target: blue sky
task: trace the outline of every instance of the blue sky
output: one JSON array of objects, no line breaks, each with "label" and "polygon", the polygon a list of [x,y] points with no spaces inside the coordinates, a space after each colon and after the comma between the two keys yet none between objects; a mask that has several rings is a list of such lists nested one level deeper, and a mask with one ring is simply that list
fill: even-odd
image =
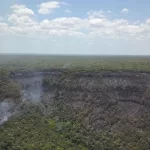
[{"label": "blue sky", "polygon": [[5,1],[0,1],[0,53],[23,53],[56,54],[69,54],[106,55],[104,54],[113,55],[150,55],[150,9],[150,1],[148,0],[84,0],[64,0],[60,1],[38,0],[7,0]]}]

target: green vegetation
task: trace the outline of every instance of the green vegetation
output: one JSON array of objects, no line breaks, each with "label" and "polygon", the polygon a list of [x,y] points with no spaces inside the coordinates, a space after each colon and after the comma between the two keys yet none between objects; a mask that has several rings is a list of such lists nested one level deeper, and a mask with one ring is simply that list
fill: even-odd
[{"label": "green vegetation", "polygon": [[55,109],[51,115],[49,116],[42,115],[41,111],[40,106],[33,105],[28,107],[30,111],[19,117],[15,117],[10,120],[3,125],[0,129],[0,149],[11,150],[121,150],[125,149],[138,150],[149,150],[149,141],[147,141],[149,134],[138,133],[134,128],[125,128],[117,134],[112,134],[109,130],[105,130],[101,132],[96,131],[89,126],[83,123],[83,118],[82,112],[78,115],[72,115],[70,110],[68,106],[59,102],[55,102]]},{"label": "green vegetation", "polygon": [[[73,56],[17,56],[5,56],[6,59],[0,59],[0,103],[6,99],[10,99],[17,103],[20,106],[17,115],[12,117],[12,118],[0,126],[0,150],[150,150],[150,119],[149,100],[149,75],[145,76],[142,74],[132,75],[132,72],[136,71],[143,72],[150,72],[150,61],[149,57],[119,57],[79,56],[81,57]],[[27,72],[38,70],[47,71],[52,69],[53,70],[62,71],[62,75],[52,75],[43,79],[43,85],[42,83],[43,93],[40,103],[31,103],[28,101],[19,101],[21,98],[21,86],[14,80],[9,77],[14,73]],[[103,72],[107,73],[108,72],[130,71],[127,77],[117,74],[110,78],[105,78],[96,75],[94,76],[86,75],[83,73],[90,73]],[[79,73],[79,76],[75,75],[74,72]],[[25,87],[30,89],[28,83]],[[38,85],[37,80],[35,84]]]},{"label": "green vegetation", "polygon": [[105,134],[99,135],[101,139],[101,141],[95,141],[95,138],[99,138],[98,136],[94,135],[95,133],[85,129],[82,125],[81,123],[70,120],[66,121],[59,117],[58,115],[56,116],[47,117],[43,116],[36,109],[36,114],[33,113],[34,111],[31,113],[21,117],[12,119],[3,126],[0,129],[0,149],[15,150],[29,150],[27,149],[36,150],[84,150],[93,149],[98,150],[99,148],[104,149],[109,148],[113,149],[112,144],[110,140]]},{"label": "green vegetation", "polygon": [[116,71],[120,70],[129,71],[150,71],[150,61],[149,56],[98,56],[58,56],[36,55],[38,56],[30,55],[1,55],[0,58],[0,67],[3,68],[7,69],[10,71],[28,71],[52,69],[61,69],[59,68],[68,69],[74,71]]},{"label": "green vegetation", "polygon": [[6,99],[12,99],[16,101],[19,100],[20,96],[21,96],[20,93],[20,86],[9,78],[9,72],[3,69],[1,69],[0,72],[0,101],[2,101]]}]

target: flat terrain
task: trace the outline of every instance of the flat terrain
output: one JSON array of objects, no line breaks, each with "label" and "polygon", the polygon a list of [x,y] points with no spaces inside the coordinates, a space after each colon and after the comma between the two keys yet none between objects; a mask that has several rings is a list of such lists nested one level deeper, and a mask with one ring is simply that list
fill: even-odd
[{"label": "flat terrain", "polygon": [[63,68],[63,69],[67,68],[75,71],[76,70],[87,70],[91,71],[96,70],[100,71],[103,70],[105,71],[110,70],[110,71],[123,70],[128,71],[126,70],[133,71],[150,71],[150,56],[85,56],[57,55],[1,55],[0,58],[0,67],[5,67],[6,69],[13,70],[17,70],[21,71],[28,70],[41,70],[53,68],[55,69],[58,68]]}]

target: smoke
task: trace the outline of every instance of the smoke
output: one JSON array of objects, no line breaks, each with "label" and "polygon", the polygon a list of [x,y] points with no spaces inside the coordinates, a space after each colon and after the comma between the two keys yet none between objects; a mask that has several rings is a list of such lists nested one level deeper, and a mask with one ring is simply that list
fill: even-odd
[{"label": "smoke", "polygon": [[[42,73],[36,73],[31,76],[30,77],[26,76],[19,79],[16,79],[16,81],[20,83],[22,87],[22,95],[21,102],[16,104],[11,101],[13,100],[10,100],[6,99],[6,100],[0,103],[0,125],[1,125],[7,121],[14,115],[15,115],[22,112],[19,111],[24,111],[20,109],[23,104],[27,104],[32,103],[40,105],[42,105],[41,102],[41,98],[43,93],[43,89],[42,84],[43,78]],[[26,103],[27,102],[29,103]]]},{"label": "smoke", "polygon": [[68,62],[61,68],[65,69],[69,67],[70,65]]},{"label": "smoke", "polygon": [[37,74],[39,75],[35,74],[33,74],[33,76],[28,78],[20,79],[19,81],[23,88],[22,93],[23,97],[22,101],[29,101],[34,103],[38,103],[41,102],[41,99],[43,91],[42,83],[43,79],[42,73]]},{"label": "smoke", "polygon": [[8,120],[12,115],[11,108],[13,107],[13,103],[10,103],[9,101],[9,103],[5,101],[3,102],[1,102],[0,105],[0,125],[7,121],[8,121]]},{"label": "smoke", "polygon": [[37,103],[41,101],[42,90],[42,86],[41,83],[31,83],[31,85],[26,87],[23,91],[23,98],[24,96],[23,100],[25,101],[26,100],[30,101],[34,103]]}]

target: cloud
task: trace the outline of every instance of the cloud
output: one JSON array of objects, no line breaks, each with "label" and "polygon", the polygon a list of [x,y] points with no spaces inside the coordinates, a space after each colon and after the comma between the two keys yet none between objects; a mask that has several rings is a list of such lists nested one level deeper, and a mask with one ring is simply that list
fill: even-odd
[{"label": "cloud", "polygon": [[120,26],[124,26],[128,25],[128,21],[123,19],[119,19],[113,20],[112,21],[106,18],[92,18],[94,19],[89,19],[89,23],[91,28],[110,28],[108,29]]},{"label": "cloud", "polygon": [[[103,10],[95,11],[91,11],[87,12],[87,17],[83,18],[77,17],[61,17],[52,19],[48,19],[46,16],[42,21],[38,21],[38,14],[36,17],[36,21],[35,19],[34,12],[28,8],[24,5],[13,5],[11,8],[13,9],[11,14],[8,16],[8,20],[11,24],[3,22],[3,24],[1,21],[0,27],[0,31],[10,33],[22,35],[33,35],[38,37],[47,36],[67,36],[88,37],[86,38],[93,37],[118,38],[125,38],[127,39],[131,37],[137,39],[139,39],[150,38],[150,19],[148,19],[144,22],[142,22],[134,23],[137,21],[135,21],[131,23],[127,20],[123,19],[110,19],[110,14],[108,14],[108,11],[104,12]],[[58,8],[62,5],[67,5],[61,2],[52,1],[52,2],[43,3],[39,6],[41,10],[42,9],[47,9],[47,13],[49,13],[53,11],[53,9]]]},{"label": "cloud", "polygon": [[54,36],[70,36],[75,37],[73,36],[78,37],[84,37],[85,36],[84,33],[77,31],[67,30],[69,31],[65,30],[59,30],[53,29],[49,31],[49,35]]},{"label": "cloud", "polygon": [[24,27],[25,26],[33,26],[35,23],[31,17],[32,16],[34,16],[35,15],[33,11],[25,6],[26,5],[20,5],[16,4],[16,5],[11,6],[12,10],[12,14],[8,16],[8,21],[17,26],[18,26],[18,30],[16,30],[16,28],[15,26],[13,29],[15,28],[16,31],[18,31],[19,30],[20,32],[20,26]]},{"label": "cloud", "polygon": [[8,24],[4,23],[0,23],[0,35],[3,33],[7,33],[9,29],[9,28]]},{"label": "cloud", "polygon": [[61,17],[63,18],[57,18],[52,20],[48,20],[46,19],[41,22],[40,25],[42,29],[61,29],[65,30],[63,29],[68,30],[77,30],[82,28],[84,23],[84,20],[81,19],[76,17],[69,17],[71,18],[67,17],[69,18],[65,17]]},{"label": "cloud", "polygon": [[[116,38],[123,37],[140,36],[140,35],[145,33],[143,32],[147,29],[146,28],[144,25],[138,24],[140,25],[131,24],[126,20],[122,19],[119,19],[111,20],[106,17],[105,18],[101,18],[97,17],[93,18],[89,17],[89,35],[93,37],[93,36],[108,37]],[[149,28],[148,26],[147,28]]]},{"label": "cloud", "polygon": [[65,2],[61,2],[62,5],[68,6],[71,5]]},{"label": "cloud", "polygon": [[52,13],[53,10],[57,8],[60,8],[61,2],[56,1],[53,1],[49,2],[42,3],[38,6],[40,7],[38,11],[40,15],[41,14],[48,14]]},{"label": "cloud", "polygon": [[147,19],[146,23],[150,25],[150,19]]},{"label": "cloud", "polygon": [[62,36],[82,36],[82,37],[86,35],[82,32],[81,33],[81,29],[85,27],[83,24],[85,23],[84,20],[81,19],[76,17],[71,17],[69,18],[65,17],[61,17],[63,18],[58,18],[51,20],[46,19],[41,22],[40,24],[40,28],[44,31],[45,31],[46,35],[48,33],[49,35]]},{"label": "cloud", "polygon": [[18,16],[23,16],[34,15],[34,14],[33,10],[32,10],[28,8],[24,5],[19,5],[17,4],[10,7],[13,9],[13,13],[17,15]]},{"label": "cloud", "polygon": [[13,14],[8,17],[8,21],[16,25],[21,26],[31,26],[35,24],[35,22],[28,16],[18,16],[15,14]]},{"label": "cloud", "polygon": [[126,14],[130,11],[126,8],[125,8],[121,10],[121,13]]},{"label": "cloud", "polygon": [[[13,52],[20,43],[20,47],[17,49],[18,53],[23,44],[26,43],[23,47],[24,51],[29,48],[30,51],[31,45],[35,46],[36,52],[38,48],[40,53],[41,48],[46,47],[51,47],[51,51],[53,49],[59,53],[65,51],[67,47],[67,53],[73,46],[74,52],[80,53],[81,49],[77,52],[76,50],[82,45],[82,52],[89,53],[94,53],[93,49],[99,53],[99,46],[102,49],[106,48],[111,49],[115,49],[119,44],[124,50],[129,48],[130,50],[139,48],[139,52],[142,47],[147,48],[147,53],[149,53],[150,27],[150,18],[145,19],[145,21],[131,20],[121,18],[120,14],[117,15],[115,12],[99,10],[97,11],[93,10],[89,11],[85,17],[74,16],[72,17],[68,17],[64,12],[62,16],[60,13],[60,17],[51,17],[46,15],[42,16],[38,14],[35,15],[33,10],[24,5],[13,5],[11,7],[12,13],[8,15],[8,23],[6,20],[6,15],[4,20],[0,18],[0,36],[6,37],[1,44],[2,45],[5,41],[5,45],[2,49],[3,51],[7,49],[7,46]],[[48,14],[52,13],[55,9],[59,9],[61,14],[65,10],[66,13],[70,13],[69,4],[58,1],[52,1],[38,5],[37,11],[41,14]],[[123,9],[121,13],[127,13],[129,9]],[[32,42],[37,39],[40,40],[36,44]],[[25,48],[27,41],[30,43],[27,48]],[[22,37],[22,43],[18,42]],[[58,46],[60,51],[58,52],[56,49]],[[140,42],[144,44],[140,47]],[[16,43],[14,45],[14,38]],[[45,40],[41,40],[42,37]],[[54,42],[48,42],[52,40]],[[90,52],[87,52],[89,48]],[[60,10],[59,8],[63,6]],[[112,40],[114,42],[112,45]],[[67,45],[70,44],[70,47]],[[120,52],[120,49],[117,50]],[[72,14],[68,15],[72,16]],[[10,42],[6,42],[9,40]],[[142,41],[146,41],[145,43]],[[114,47],[112,46],[114,43]],[[7,44],[11,43],[13,44]]]},{"label": "cloud", "polygon": [[66,9],[65,12],[68,13],[72,13],[72,11],[68,9]]},{"label": "cloud", "polygon": [[94,18],[89,20],[89,24],[91,28],[101,28],[107,26],[109,25],[107,24],[110,24],[109,20],[108,20],[105,18]]},{"label": "cloud", "polygon": [[91,19],[94,18],[104,18],[105,17],[104,12],[105,11],[102,10],[98,11],[90,11],[87,13],[89,18]]}]

